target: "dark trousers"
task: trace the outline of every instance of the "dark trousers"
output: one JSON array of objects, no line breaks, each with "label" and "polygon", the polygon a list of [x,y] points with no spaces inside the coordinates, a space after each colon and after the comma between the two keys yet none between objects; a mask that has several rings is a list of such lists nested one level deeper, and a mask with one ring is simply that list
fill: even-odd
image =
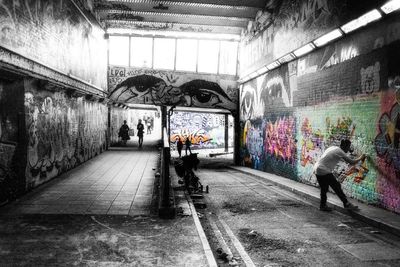
[{"label": "dark trousers", "polygon": [[341,184],[338,182],[333,174],[329,174],[325,175],[316,175],[318,183],[319,183],[321,190],[321,192],[320,197],[321,195],[320,205],[321,207],[326,206],[327,200],[327,194],[329,187],[330,186],[339,198],[340,198],[344,205],[348,202],[346,197],[341,187]]}]

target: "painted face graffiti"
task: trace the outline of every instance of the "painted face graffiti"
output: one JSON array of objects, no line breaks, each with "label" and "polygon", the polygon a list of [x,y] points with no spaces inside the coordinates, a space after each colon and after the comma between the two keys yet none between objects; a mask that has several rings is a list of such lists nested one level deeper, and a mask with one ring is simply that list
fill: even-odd
[{"label": "painted face graffiti", "polygon": [[213,82],[202,80],[193,80],[178,86],[167,84],[163,79],[149,75],[144,74],[132,77],[131,77],[118,84],[112,92],[110,92],[109,97],[119,102],[132,103],[138,103],[160,105],[171,105],[210,108],[224,108],[232,111],[236,109],[236,105],[218,84]]}]

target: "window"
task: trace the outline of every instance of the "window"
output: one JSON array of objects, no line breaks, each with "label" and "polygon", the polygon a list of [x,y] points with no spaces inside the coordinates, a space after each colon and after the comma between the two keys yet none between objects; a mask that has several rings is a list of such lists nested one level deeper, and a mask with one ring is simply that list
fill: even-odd
[{"label": "window", "polygon": [[129,37],[125,36],[110,36],[109,41],[109,64],[111,65],[128,66],[129,64]]},{"label": "window", "polygon": [[131,66],[136,67],[141,67],[150,68],[152,67],[153,39],[148,37],[131,37]]},{"label": "window", "polygon": [[178,39],[177,42],[176,68],[176,70],[185,71],[191,71],[195,72],[196,70],[197,54],[197,40],[187,39]]},{"label": "window", "polygon": [[165,38],[154,38],[154,65],[153,67],[157,69],[167,69],[172,70],[174,69],[175,59],[175,39]]},{"label": "window", "polygon": [[237,61],[237,54],[238,44],[237,42],[221,41],[220,46],[220,53],[219,70],[219,74],[223,74],[236,75]]},{"label": "window", "polygon": [[217,73],[218,69],[218,63],[219,45],[219,41],[205,40],[199,40],[198,62],[198,72],[215,73]]}]

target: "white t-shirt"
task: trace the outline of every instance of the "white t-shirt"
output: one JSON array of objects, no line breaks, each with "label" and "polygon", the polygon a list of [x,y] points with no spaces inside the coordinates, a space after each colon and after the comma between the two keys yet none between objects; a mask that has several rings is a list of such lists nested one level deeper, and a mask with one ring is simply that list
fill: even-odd
[{"label": "white t-shirt", "polygon": [[326,175],[333,172],[333,171],[335,167],[338,163],[339,161],[344,160],[349,163],[354,164],[357,162],[357,161],[349,157],[341,148],[336,146],[332,146],[325,150],[321,157],[315,165],[314,167],[314,171],[316,175]]}]

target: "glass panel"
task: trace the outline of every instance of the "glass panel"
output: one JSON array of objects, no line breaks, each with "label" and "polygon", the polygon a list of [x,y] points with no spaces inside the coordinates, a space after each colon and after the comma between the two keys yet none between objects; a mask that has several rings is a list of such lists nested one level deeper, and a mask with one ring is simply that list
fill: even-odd
[{"label": "glass panel", "polygon": [[110,36],[109,41],[109,64],[112,65],[128,66],[129,64],[129,37],[125,36]]},{"label": "glass panel", "polygon": [[200,40],[199,43],[198,67],[198,72],[214,73],[216,74],[217,73],[218,65],[218,63],[219,41],[205,40]]},{"label": "glass panel", "polygon": [[159,69],[168,69],[172,70],[174,69],[175,51],[175,39],[165,38],[154,38],[154,68]]},{"label": "glass panel", "polygon": [[197,40],[185,39],[178,39],[177,42],[177,49],[176,66],[176,70],[185,71],[191,71],[195,72],[196,71],[197,49]]},{"label": "glass panel", "polygon": [[152,45],[153,40],[152,38],[144,37],[131,37],[131,66],[138,67],[152,68],[152,55],[153,43]]},{"label": "glass panel", "polygon": [[237,42],[221,41],[220,52],[219,74],[223,74],[236,75],[237,61],[237,54],[238,44]]}]

